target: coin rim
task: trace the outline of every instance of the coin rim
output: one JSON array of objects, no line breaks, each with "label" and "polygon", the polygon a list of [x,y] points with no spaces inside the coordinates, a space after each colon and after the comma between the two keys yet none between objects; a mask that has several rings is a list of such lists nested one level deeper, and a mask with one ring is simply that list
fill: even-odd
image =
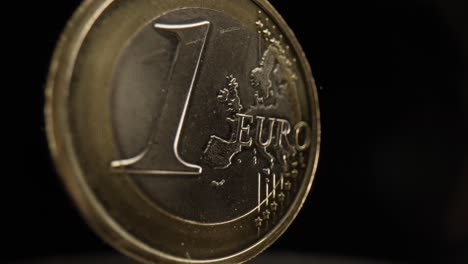
[{"label": "coin rim", "polygon": [[63,115],[59,105],[60,100],[66,99],[68,94],[63,94],[61,87],[69,87],[74,70],[75,62],[85,38],[97,19],[114,0],[99,1],[85,0],[78,9],[68,23],[57,45],[50,68],[46,89],[45,116],[46,130],[49,146],[55,166],[67,190],[83,216],[96,233],[115,248],[125,254],[144,263],[152,263],[156,260],[168,263],[210,263],[243,262],[250,260],[265,250],[286,231],[298,214],[304,203],[312,186],[317,169],[320,151],[321,135],[321,127],[319,106],[317,90],[310,66],[303,50],[294,34],[282,17],[267,0],[249,0],[257,5],[270,16],[274,18],[294,48],[303,71],[308,95],[312,97],[311,109],[313,121],[316,128],[316,148],[310,176],[303,197],[293,204],[289,210],[291,214],[285,215],[278,227],[250,247],[232,255],[222,258],[207,260],[190,260],[166,254],[139,241],[121,227],[110,217],[91,191],[82,177],[73,149],[68,148],[64,134],[69,133],[66,119],[60,120]]}]

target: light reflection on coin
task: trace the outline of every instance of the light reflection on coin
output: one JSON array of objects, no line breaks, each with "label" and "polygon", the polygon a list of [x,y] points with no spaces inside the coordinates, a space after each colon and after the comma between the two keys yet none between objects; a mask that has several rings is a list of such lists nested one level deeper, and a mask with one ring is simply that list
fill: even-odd
[{"label": "light reflection on coin", "polygon": [[258,254],[280,236],[296,216],[310,188],[318,159],[320,130],[317,94],[309,66],[294,36],[282,19],[267,2],[262,0],[172,1],[155,0],[139,1],[86,1],[70,23],[56,51],[49,78],[46,113],[50,146],[60,174],[84,216],[97,233],[122,252],[144,262],[206,263],[243,262]]}]

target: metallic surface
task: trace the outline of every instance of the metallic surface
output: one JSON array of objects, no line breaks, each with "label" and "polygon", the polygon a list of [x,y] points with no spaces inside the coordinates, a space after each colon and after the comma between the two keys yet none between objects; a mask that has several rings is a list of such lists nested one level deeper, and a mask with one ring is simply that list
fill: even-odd
[{"label": "metallic surface", "polygon": [[[355,258],[314,256],[301,254],[297,254],[285,252],[280,253],[276,252],[272,253],[269,252],[254,259],[249,263],[258,264],[282,264],[286,263],[291,264],[302,264],[306,263],[323,264],[396,264],[401,262],[390,262]],[[99,255],[97,256],[60,257],[57,257],[40,261],[16,262],[11,264],[64,264],[62,263],[71,264],[135,264],[136,262],[123,256],[111,255]]]},{"label": "metallic surface", "polygon": [[69,24],[58,46],[51,68],[47,92],[46,118],[50,148],[59,171],[68,189],[88,222],[105,240],[124,253],[143,262],[196,263],[243,262],[257,255],[281,235],[296,216],[310,189],[318,160],[320,128],[317,94],[308,63],[293,34],[282,19],[265,0],[164,1],[160,0],[132,1],[110,0],[106,1],[86,1]]}]

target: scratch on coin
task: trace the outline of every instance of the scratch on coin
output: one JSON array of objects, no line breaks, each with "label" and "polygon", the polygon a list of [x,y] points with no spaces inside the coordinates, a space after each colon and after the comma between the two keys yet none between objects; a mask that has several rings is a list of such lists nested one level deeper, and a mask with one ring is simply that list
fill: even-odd
[{"label": "scratch on coin", "polygon": [[222,34],[228,33],[231,32],[240,30],[240,28],[238,27],[230,27],[232,28],[221,29],[220,32]]},{"label": "scratch on coin", "polygon": [[212,181],[211,184],[212,186],[217,187],[222,187],[225,183],[226,182],[224,179],[218,182],[219,181]]},{"label": "scratch on coin", "polygon": [[200,42],[202,42],[205,40],[202,38],[198,39],[197,39],[186,43],[187,46],[196,44]]},{"label": "scratch on coin", "polygon": [[142,57],[142,62],[143,64],[147,64],[151,63],[159,57],[156,57],[167,52],[167,50],[165,49],[159,49],[153,52],[148,55],[146,55],[143,59]]}]

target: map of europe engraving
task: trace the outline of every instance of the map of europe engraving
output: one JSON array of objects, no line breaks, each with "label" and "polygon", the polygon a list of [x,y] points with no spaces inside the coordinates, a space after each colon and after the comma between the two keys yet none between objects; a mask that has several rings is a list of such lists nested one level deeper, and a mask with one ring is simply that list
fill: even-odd
[{"label": "map of europe engraving", "polygon": [[213,134],[204,151],[203,159],[207,164],[216,169],[226,169],[230,167],[236,155],[245,149],[251,149],[254,153],[254,165],[261,159],[267,160],[266,169],[272,170],[277,163],[283,171],[288,171],[291,163],[300,160],[300,154],[291,142],[290,136],[293,128],[289,120],[272,116],[278,106],[288,104],[288,97],[294,97],[296,76],[291,68],[293,62],[287,58],[286,51],[278,40],[272,39],[269,46],[263,54],[260,64],[250,72],[250,89],[254,90],[254,104],[248,107],[243,105],[239,93],[239,84],[237,79],[232,75],[226,77],[227,81],[227,86],[219,90],[217,98],[219,103],[224,106],[227,116],[226,120],[231,130],[229,138],[222,138]]}]

